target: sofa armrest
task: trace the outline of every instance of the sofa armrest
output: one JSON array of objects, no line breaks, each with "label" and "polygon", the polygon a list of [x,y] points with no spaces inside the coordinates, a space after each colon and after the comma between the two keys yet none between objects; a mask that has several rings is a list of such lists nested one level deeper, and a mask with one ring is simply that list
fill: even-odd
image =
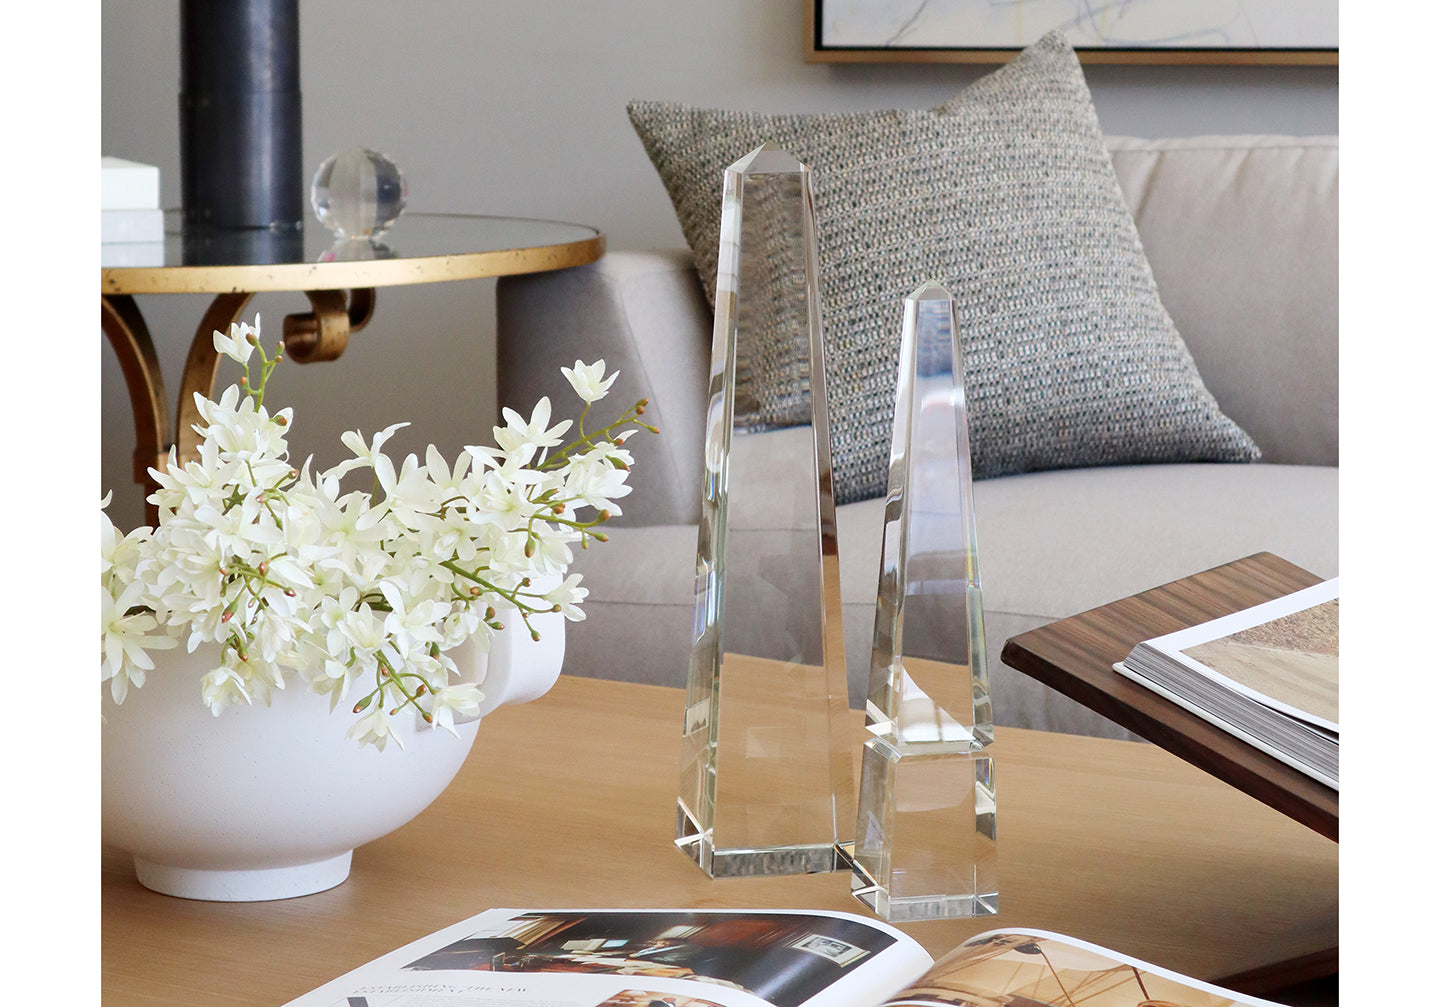
[{"label": "sofa armrest", "polygon": [[497,285],[497,389],[499,405],[526,412],[541,395],[549,395],[557,417],[577,417],[581,407],[559,368],[603,358],[608,370],[621,372],[603,406],[623,408],[641,397],[650,400],[644,418],[661,429],[661,436],[637,435],[627,443],[637,462],[628,483],[634,492],[619,502],[623,513],[612,520],[617,526],[692,524],[698,521],[712,318],[689,253],[681,250],[609,252],[595,263],[561,271],[501,278]]}]

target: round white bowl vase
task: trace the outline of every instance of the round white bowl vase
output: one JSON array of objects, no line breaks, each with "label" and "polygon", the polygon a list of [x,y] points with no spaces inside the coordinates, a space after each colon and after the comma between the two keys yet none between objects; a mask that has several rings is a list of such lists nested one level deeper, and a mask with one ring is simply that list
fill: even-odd
[{"label": "round white bowl vase", "polygon": [[156,669],[117,706],[104,694],[102,737],[102,840],[132,854],[139,883],[162,894],[216,901],[258,901],[306,895],[338,885],[348,877],[353,849],[403,826],[434,801],[458,772],[475,741],[481,718],[502,705],[535,699],[554,685],[564,654],[564,620],[548,613],[536,623],[542,640],[532,641],[521,626],[498,633],[487,655],[468,643],[451,655],[480,682],[485,695],[479,714],[451,732],[427,726],[410,712],[395,715],[404,748],[391,741],[383,752],[345,737],[355,716],[343,707],[331,714],[328,700],[297,681],[275,693],[271,705],[233,706],[213,717],[200,698],[200,677],[218,663],[218,647],[154,651]]}]

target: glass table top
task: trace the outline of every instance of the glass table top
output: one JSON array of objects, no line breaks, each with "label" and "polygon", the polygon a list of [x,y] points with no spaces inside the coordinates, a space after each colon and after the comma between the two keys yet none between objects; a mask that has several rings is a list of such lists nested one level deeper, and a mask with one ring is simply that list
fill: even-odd
[{"label": "glass table top", "polygon": [[165,242],[101,245],[102,294],[332,289],[421,283],[558,269],[596,260],[604,250],[604,237],[595,229],[581,224],[522,218],[449,214],[406,213],[376,241],[335,241],[333,234],[313,219],[297,231],[183,229],[179,210],[167,211]]}]

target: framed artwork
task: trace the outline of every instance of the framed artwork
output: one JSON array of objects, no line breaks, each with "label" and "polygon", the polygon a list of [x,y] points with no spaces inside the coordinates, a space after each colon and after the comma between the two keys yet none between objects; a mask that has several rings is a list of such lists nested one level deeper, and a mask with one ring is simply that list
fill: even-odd
[{"label": "framed artwork", "polygon": [[1338,0],[807,0],[807,62],[1003,62],[1050,30],[1062,27],[1083,63],[1338,65]]}]

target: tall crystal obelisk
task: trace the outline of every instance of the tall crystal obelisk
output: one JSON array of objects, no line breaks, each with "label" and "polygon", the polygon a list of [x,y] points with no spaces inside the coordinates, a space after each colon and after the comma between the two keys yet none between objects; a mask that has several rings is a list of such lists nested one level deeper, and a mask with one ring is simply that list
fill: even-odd
[{"label": "tall crystal obelisk", "polygon": [[994,771],[987,747],[993,739],[977,554],[962,359],[954,300],[942,286],[927,282],[905,299],[874,635],[855,844],[843,850],[851,862],[853,894],[889,921],[984,915],[998,911]]},{"label": "tall crystal obelisk", "polygon": [[854,822],[852,753],[847,732],[847,700],[815,233],[809,170],[790,154],[768,143],[738,160],[725,173],[697,564],[694,639],[687,685],[676,843],[712,877],[810,873],[837,869],[836,843]]}]

